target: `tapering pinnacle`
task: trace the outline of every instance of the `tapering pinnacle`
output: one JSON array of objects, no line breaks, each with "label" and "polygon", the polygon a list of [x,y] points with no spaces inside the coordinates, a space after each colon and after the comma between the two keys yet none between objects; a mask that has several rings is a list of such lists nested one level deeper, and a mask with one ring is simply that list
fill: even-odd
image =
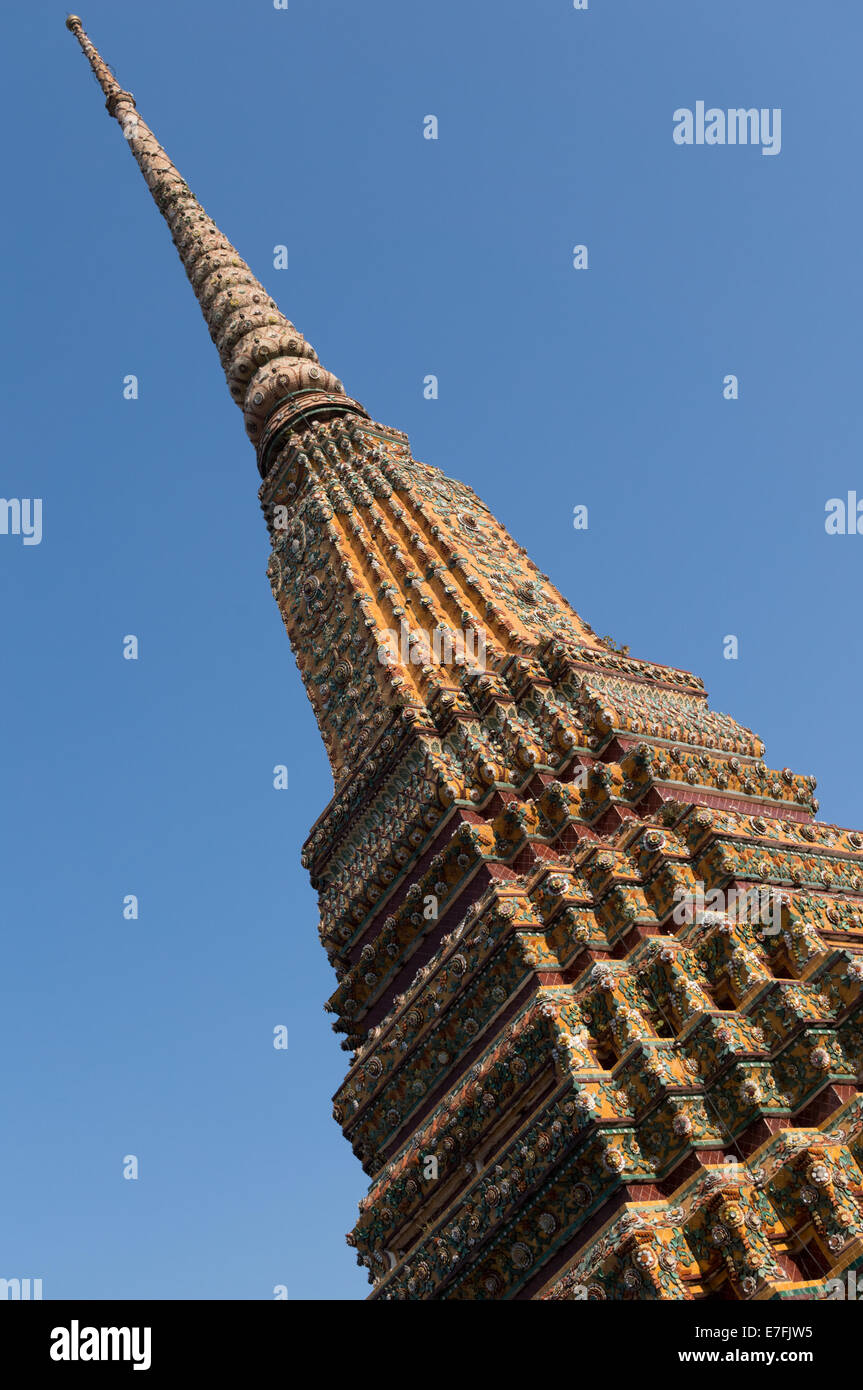
[{"label": "tapering pinnacle", "polygon": [[153,196],[168,225],[186,271],[202,309],[211,336],[218,347],[232,397],[243,408],[247,433],[260,446],[268,421],[278,406],[301,393],[300,402],[326,403],[329,397],[341,398],[341,409],[363,409],[345,397],[342,383],[319,364],[316,352],[281,312],[243,260],[205,212],[137,110],[134,97],[120,86],[84,31],[80,17],[69,14],[65,24],[76,37],[106,97],[107,109],[120,125]]}]

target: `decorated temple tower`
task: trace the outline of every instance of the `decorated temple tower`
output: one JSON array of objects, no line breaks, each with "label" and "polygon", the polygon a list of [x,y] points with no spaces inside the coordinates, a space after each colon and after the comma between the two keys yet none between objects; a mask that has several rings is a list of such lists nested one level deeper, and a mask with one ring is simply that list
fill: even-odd
[{"label": "decorated temple tower", "polygon": [[379,1299],[784,1299],[824,1297],[828,1281],[863,1261],[863,1027],[863,835],[815,820],[814,778],[768,767],[759,737],[709,706],[699,678],[635,658],[595,635],[468,486],[413,458],[404,433],[374,421],[318,358],[204,211],[72,15],[69,21],[175,241],[257,455],[262,507],[272,544],[268,573],[331,764],[336,788],[301,852],[320,900],[320,937],[338,981],[327,1006],[349,1062],[333,1113],[371,1181],[349,1239]]}]

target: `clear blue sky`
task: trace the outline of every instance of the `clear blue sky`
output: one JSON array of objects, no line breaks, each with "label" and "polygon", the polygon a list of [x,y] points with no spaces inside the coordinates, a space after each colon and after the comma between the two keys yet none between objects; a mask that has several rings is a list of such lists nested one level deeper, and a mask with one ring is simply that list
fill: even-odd
[{"label": "clear blue sky", "polygon": [[[641,656],[701,673],[714,703],[763,735],[770,765],[817,774],[824,819],[862,825],[859,602],[863,536],[826,536],[824,502],[862,487],[859,82],[863,10],[857,0],[592,1],[583,14],[566,1],[291,0],[286,13],[264,0],[80,0],[84,24],[203,203],[328,365],[375,417],[408,430],[417,456],[472,484],[593,626]],[[57,5],[32,2],[5,8],[5,127],[3,496],[43,498],[43,543],[0,535],[4,606],[2,741],[4,769],[0,1276],[42,1278],[45,1297],[269,1298],[278,1283],[294,1298],[361,1299],[368,1287],[344,1241],[367,1181],[329,1113],[346,1059],[321,1007],[333,986],[298,848],[332,791],[328,768],[268,583],[254,457],[168,233]],[[782,108],[782,152],[674,145],[672,113],[696,104]],[[571,269],[573,244],[589,245],[589,271]],[[139,635],[140,661],[122,660],[124,634]],[[289,765],[289,791],[272,789],[274,764]],[[572,508],[589,505],[589,531],[572,530]],[[725,374],[739,376],[740,400],[722,400]],[[121,902],[139,894],[140,920],[124,922]],[[439,116],[440,140],[422,139],[424,115]],[[440,399],[423,400],[425,374],[440,376]],[[139,376],[140,399],[123,400],[125,374]],[[288,1053],[273,1051],[275,1025],[289,1027]],[[722,659],[724,635],[739,637],[739,660]],[[272,269],[277,243],[289,245],[289,270]],[[139,1156],[139,1181],[121,1177],[128,1153]]]}]

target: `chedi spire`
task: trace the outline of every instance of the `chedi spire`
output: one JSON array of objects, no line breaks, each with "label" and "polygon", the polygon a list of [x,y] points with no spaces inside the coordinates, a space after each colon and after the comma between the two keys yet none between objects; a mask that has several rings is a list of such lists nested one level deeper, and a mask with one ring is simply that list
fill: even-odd
[{"label": "chedi spire", "polygon": [[76,37],[106,97],[106,109],[118,121],[156,203],[171,229],[172,237],[204,315],[211,336],[218,349],[232,398],[243,410],[247,434],[258,447],[259,459],[263,463],[263,445],[271,441],[274,431],[266,426],[280,406],[275,424],[280,432],[298,413],[317,413],[322,406],[366,414],[361,406],[345,397],[342,383],[321,365],[314,349],[284,315],[216,224],[210,219],[138,111],[133,95],[121,87],[85,32],[80,17],[69,14],[66,26]]},{"label": "chedi spire", "polygon": [[[413,457],[407,436],[350,402],[203,212],[73,18],[69,19],[173,233],[256,447],[264,480],[258,494],[272,540],[268,574],[333,770],[335,794],[312,828],[301,857],[319,897],[319,934],[338,981],[326,1007],[351,1059],[332,1111],[371,1181],[349,1241],[381,1300],[776,1300],[827,1297],[863,1250],[863,834],[816,821],[815,778],[769,768],[757,734],[709,706],[703,683],[689,672],[641,660],[595,634],[470,487]],[[675,599],[667,573],[655,565],[657,601]]]}]

